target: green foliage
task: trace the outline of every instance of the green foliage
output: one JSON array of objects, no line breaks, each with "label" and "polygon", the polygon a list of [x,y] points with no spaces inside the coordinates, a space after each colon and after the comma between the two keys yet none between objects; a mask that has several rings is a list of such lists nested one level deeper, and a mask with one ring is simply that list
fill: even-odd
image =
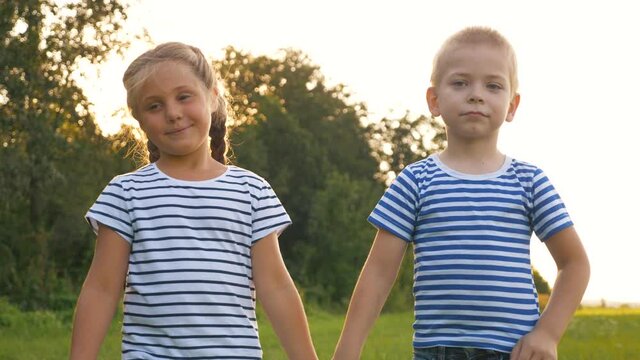
[{"label": "green foliage", "polygon": [[533,274],[533,278],[536,289],[539,294],[550,294],[551,292],[551,288],[548,283],[534,267],[532,270]]},{"label": "green foliage", "polygon": [[[223,59],[214,63],[226,86],[235,119],[232,142],[237,163],[262,175],[270,182],[293,219],[293,225],[282,235],[280,242],[284,257],[294,277],[304,287],[305,299],[324,304],[346,305],[376,230],[366,222],[366,217],[382,194],[387,173],[379,168],[380,162],[385,161],[395,170],[421,158],[442,147],[442,127],[432,119],[423,117],[410,121],[408,115],[401,119],[384,119],[377,125],[363,126],[367,113],[365,105],[352,102],[343,85],[328,87],[318,67],[299,51],[283,50],[279,57],[254,56],[228,47]],[[410,285],[412,273],[409,262],[399,276],[398,296],[392,295],[394,304],[406,304],[411,295]]]},{"label": "green foliage", "polygon": [[423,115],[412,120],[407,112],[401,119],[384,118],[377,122],[368,125],[367,131],[368,139],[374,155],[380,166],[379,178],[387,180],[392,178],[408,165],[424,158],[433,153],[443,150],[446,142],[446,136],[443,124],[432,117],[427,117]]},{"label": "green foliage", "polygon": [[83,276],[92,246],[90,232],[82,219],[87,207],[110,176],[130,166],[126,162],[115,157],[110,142],[99,134],[90,111],[90,104],[73,78],[81,63],[95,64],[101,62],[110,54],[120,51],[127,43],[117,35],[126,17],[124,8],[118,1],[76,2],[61,5],[57,2],[32,0],[16,2],[3,2],[0,9],[0,161],[5,171],[0,173],[0,253],[4,256],[0,270],[0,295],[7,295],[25,307],[50,306],[69,306],[70,298],[58,295],[72,292],[70,280]]},{"label": "green foliage", "polygon": [[[640,331],[640,309],[628,309],[622,312],[617,309],[598,309],[579,311],[573,319],[558,348],[559,359],[595,359],[618,360],[635,359],[640,350],[640,344],[637,340],[637,335]],[[59,359],[67,357],[70,338],[71,317],[69,312],[52,312],[48,311],[22,312],[15,307],[0,299],[0,358],[20,360],[25,359]],[[410,311],[383,314],[379,317],[365,344],[362,359],[411,359],[411,344],[413,315]],[[344,313],[333,314],[315,309],[307,310],[309,324],[315,346],[320,359],[330,359],[333,353],[344,321]],[[258,310],[258,319],[260,330],[260,337],[265,359],[287,359],[278,339],[264,314]],[[120,357],[120,323],[115,322],[110,329],[101,352],[99,359],[112,359]]]},{"label": "green foliage", "polygon": [[[0,162],[3,166],[0,178],[0,293],[25,308],[71,308],[79,284],[84,277],[92,254],[94,236],[83,220],[85,212],[111,177],[132,170],[134,161],[123,156],[131,149],[120,139],[131,129],[123,128],[120,134],[105,139],[97,130],[89,101],[74,79],[83,64],[97,64],[128,47],[127,33],[122,30],[126,20],[126,7],[120,1],[62,2],[30,0],[19,2],[3,2],[0,9]],[[362,126],[368,114],[364,104],[352,102],[343,85],[327,86],[319,68],[303,53],[288,48],[276,57],[254,56],[229,47],[223,59],[214,64],[222,76],[231,100],[234,117],[232,141],[236,162],[266,178],[277,192],[295,223],[281,237],[281,247],[291,273],[302,286],[307,300],[323,304],[346,305],[376,230],[366,222],[366,217],[382,193],[387,175],[441,147],[441,127],[429,118],[384,120],[376,125]],[[406,262],[390,300],[390,308],[402,308],[410,295],[411,263]],[[388,164],[388,169],[380,169],[380,162]]]},{"label": "green foliage", "polygon": [[307,295],[325,305],[339,305],[345,309],[352,292],[359,273],[368,253],[375,230],[365,219],[381,195],[381,187],[371,181],[353,180],[347,175],[334,172],[329,174],[325,188],[315,194],[310,216],[308,233],[310,238],[314,239],[314,243],[305,243],[306,247],[303,251],[302,272],[306,275],[304,283]]},{"label": "green foliage", "polygon": [[[366,130],[359,121],[366,114],[362,104],[348,104],[349,96],[341,85],[331,88],[326,87],[320,71],[308,58],[298,51],[284,50],[280,58],[258,57],[228,48],[225,57],[215,65],[225,82],[236,119],[232,141],[237,164],[257,172],[268,180],[292,217],[293,224],[280,239],[282,251],[292,274],[306,289],[307,299],[325,302],[344,302],[349,297],[356,277],[371,241],[372,229],[365,220],[377,197],[381,196],[383,188],[373,180],[378,166],[367,143]],[[338,253],[343,256],[334,257]]]}]

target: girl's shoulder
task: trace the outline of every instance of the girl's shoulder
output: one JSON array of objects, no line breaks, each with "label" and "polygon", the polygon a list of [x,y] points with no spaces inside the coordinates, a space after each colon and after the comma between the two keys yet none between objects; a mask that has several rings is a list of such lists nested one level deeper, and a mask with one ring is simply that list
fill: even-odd
[{"label": "girl's shoulder", "polygon": [[142,166],[137,169],[130,172],[121,174],[114,176],[110,182],[110,184],[117,184],[121,185],[128,184],[132,184],[144,182],[160,176],[159,172],[153,163]]},{"label": "girl's shoulder", "polygon": [[228,170],[226,175],[231,179],[248,185],[254,188],[258,189],[271,188],[270,184],[266,179],[252,171],[235,165],[228,165]]}]

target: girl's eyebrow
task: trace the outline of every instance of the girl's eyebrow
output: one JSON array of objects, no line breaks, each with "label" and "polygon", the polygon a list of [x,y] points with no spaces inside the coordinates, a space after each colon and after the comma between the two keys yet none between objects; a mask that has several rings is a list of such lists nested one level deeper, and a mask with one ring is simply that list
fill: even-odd
[{"label": "girl's eyebrow", "polygon": [[[192,85],[188,85],[184,84],[186,85],[179,85],[175,87],[170,91],[174,92],[178,92],[186,90],[192,91],[193,90],[193,86]],[[157,94],[153,94],[151,95],[145,96],[140,100],[143,102],[148,101],[151,99],[161,98],[162,96]]]}]

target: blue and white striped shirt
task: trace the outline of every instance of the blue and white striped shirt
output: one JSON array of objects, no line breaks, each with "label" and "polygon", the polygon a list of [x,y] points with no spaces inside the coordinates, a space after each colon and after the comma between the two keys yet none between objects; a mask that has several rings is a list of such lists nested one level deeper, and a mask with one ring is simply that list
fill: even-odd
[{"label": "blue and white striped shirt", "polygon": [[414,280],[415,314],[413,346],[417,348],[440,346],[471,347],[510,352],[520,338],[532,330],[539,316],[538,301],[532,274],[530,259],[530,241],[533,230],[543,242],[559,231],[573,225],[562,201],[544,173],[538,168],[527,163],[507,158],[502,168],[493,173],[480,175],[464,174],[449,168],[440,161],[436,154],[405,168],[389,187],[368,218],[374,226],[385,230],[414,245]]},{"label": "blue and white striped shirt", "polygon": [[255,310],[255,290],[252,278],[251,248],[254,243],[272,232],[280,233],[292,222],[274,192],[266,181],[249,171],[230,165],[224,174],[214,179],[202,181],[185,181],[172,178],[160,171],[153,163],[134,172],[116,177],[108,184],[86,216],[96,232],[99,223],[110,227],[131,245],[124,304],[122,359],[261,359],[262,353],[259,341]]}]

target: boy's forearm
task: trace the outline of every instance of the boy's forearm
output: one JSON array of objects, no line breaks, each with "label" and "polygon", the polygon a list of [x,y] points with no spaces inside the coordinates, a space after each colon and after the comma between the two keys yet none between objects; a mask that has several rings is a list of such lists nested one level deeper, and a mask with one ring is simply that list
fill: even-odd
[{"label": "boy's forearm", "polygon": [[359,359],[365,341],[382,308],[395,281],[407,247],[407,242],[385,231],[379,230],[369,255],[357,283],[350,303],[342,333],[336,348],[334,359],[338,360]]},{"label": "boy's forearm", "polygon": [[580,303],[587,286],[590,275],[590,269],[588,259],[584,258],[569,264],[559,270],[550,299],[534,330],[543,330],[553,337],[558,344],[563,335],[573,315]]},{"label": "boy's forearm", "polygon": [[87,287],[83,287],[77,303],[73,326],[73,330],[71,344],[70,359],[96,359],[101,345],[112,321],[119,301],[119,297],[110,296],[101,291]]},{"label": "boy's forearm", "polygon": [[371,269],[365,266],[361,276],[356,285],[345,320],[345,325],[336,348],[334,360],[359,359],[366,339],[377,318],[378,317],[392,287],[395,277],[394,275],[390,281],[378,278]]},{"label": "boy's forearm", "polygon": [[274,330],[286,352],[289,359],[317,359],[311,338],[309,329],[303,305],[293,281],[289,278],[289,280],[277,288],[267,290],[259,299],[271,323]]}]

